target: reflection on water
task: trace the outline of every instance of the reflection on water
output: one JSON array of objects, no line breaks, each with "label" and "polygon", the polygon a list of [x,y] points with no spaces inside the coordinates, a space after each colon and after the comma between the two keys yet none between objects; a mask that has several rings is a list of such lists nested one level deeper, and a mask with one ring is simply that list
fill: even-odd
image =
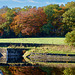
[{"label": "reflection on water", "polygon": [[3,75],[36,75],[34,74],[39,75],[75,75],[75,68],[71,68],[73,67],[67,68],[66,66],[66,68],[52,67],[37,67],[29,66],[25,66],[21,67],[23,66],[17,66],[19,67],[15,66],[4,67],[0,66],[0,68],[3,73]]}]

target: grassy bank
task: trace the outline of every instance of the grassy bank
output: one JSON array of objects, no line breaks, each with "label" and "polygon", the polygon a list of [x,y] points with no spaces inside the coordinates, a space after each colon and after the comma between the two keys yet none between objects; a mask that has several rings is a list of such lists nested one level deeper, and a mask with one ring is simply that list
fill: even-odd
[{"label": "grassy bank", "polygon": [[8,38],[4,39],[0,39],[0,43],[31,43],[44,44],[53,44],[64,45],[65,43],[64,42],[65,38]]}]

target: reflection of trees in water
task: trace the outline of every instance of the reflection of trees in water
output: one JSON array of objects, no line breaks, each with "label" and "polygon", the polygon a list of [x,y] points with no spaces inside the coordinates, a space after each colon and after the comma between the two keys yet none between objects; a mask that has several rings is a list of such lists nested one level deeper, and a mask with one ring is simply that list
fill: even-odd
[{"label": "reflection of trees in water", "polygon": [[[44,68],[46,67],[39,68],[41,67],[38,67],[30,66],[32,67],[28,66],[21,67],[20,65],[20,67],[12,66],[6,67],[8,66],[0,66],[0,68],[2,71],[4,75],[35,75],[35,74],[38,75],[74,75],[75,73],[75,68],[63,68],[49,67]],[[11,73],[12,73],[13,74],[11,74]]]},{"label": "reflection of trees in water", "polygon": [[[22,53],[22,57],[26,51],[27,50],[23,50]],[[22,58],[22,62],[25,62],[25,60],[23,56]]]},{"label": "reflection of trees in water", "polygon": [[22,62],[24,62],[25,64],[26,61],[22,56]]},{"label": "reflection of trees in water", "polygon": [[67,68],[53,68],[52,73],[52,75],[75,75],[75,68],[69,68],[71,67]]},{"label": "reflection of trees in water", "polygon": [[47,75],[45,71],[44,73],[43,70],[42,70],[37,67],[32,67],[34,66],[28,67],[30,66],[20,67],[14,67],[16,66],[12,67],[10,65],[9,70],[11,71],[12,75]]},{"label": "reflection of trees in water", "polygon": [[3,75],[12,75],[8,68],[10,67],[4,66],[0,66],[0,69],[3,73]]},{"label": "reflection of trees in water", "polygon": [[75,75],[75,68],[65,68],[63,72],[64,74],[65,75]]}]

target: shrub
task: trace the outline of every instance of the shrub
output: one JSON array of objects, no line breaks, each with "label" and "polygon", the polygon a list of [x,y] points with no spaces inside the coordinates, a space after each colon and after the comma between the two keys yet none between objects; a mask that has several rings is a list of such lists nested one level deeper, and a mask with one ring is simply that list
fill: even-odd
[{"label": "shrub", "polygon": [[74,75],[75,73],[75,69],[73,68],[65,68],[63,72],[64,74],[65,75]]},{"label": "shrub", "polygon": [[70,32],[69,32],[65,35],[66,37],[65,41],[68,45],[73,46],[75,46],[75,30],[74,30]]}]

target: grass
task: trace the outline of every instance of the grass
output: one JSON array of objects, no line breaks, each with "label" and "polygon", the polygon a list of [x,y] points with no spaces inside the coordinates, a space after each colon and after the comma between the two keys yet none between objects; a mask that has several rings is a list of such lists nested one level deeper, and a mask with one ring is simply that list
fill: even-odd
[{"label": "grass", "polygon": [[7,39],[0,39],[0,43],[31,43],[44,44],[54,44],[61,45],[65,45],[64,40],[66,39],[64,38],[9,38],[11,39],[5,38]]}]

